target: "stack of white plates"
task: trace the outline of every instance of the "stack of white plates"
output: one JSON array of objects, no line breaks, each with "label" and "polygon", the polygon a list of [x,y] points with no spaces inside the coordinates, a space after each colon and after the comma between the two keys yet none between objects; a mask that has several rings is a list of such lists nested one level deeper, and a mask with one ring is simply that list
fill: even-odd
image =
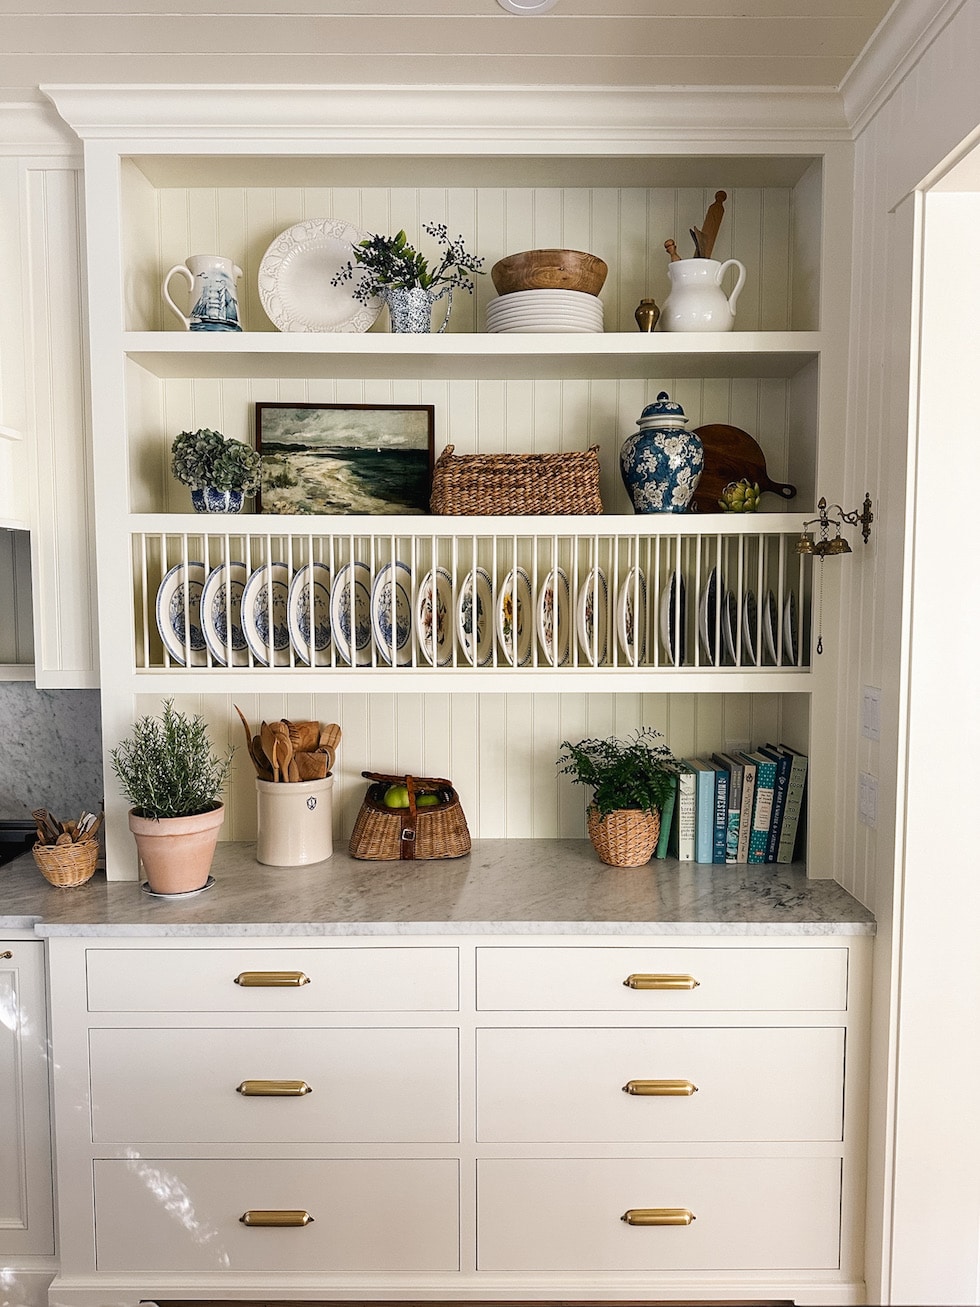
[{"label": "stack of white plates", "polygon": [[516,332],[521,333],[544,332],[582,333],[603,331],[603,306],[598,296],[576,291],[557,289],[535,289],[515,292],[500,296],[488,303],[486,313],[486,324],[488,333]]}]

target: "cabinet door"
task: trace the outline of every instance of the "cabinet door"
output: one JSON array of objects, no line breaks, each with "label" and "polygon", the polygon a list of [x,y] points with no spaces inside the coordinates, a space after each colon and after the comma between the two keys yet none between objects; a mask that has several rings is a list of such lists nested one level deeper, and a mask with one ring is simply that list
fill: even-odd
[{"label": "cabinet door", "polygon": [[47,1065],[47,1033],[43,973],[43,944],[30,941],[0,942],[0,1252],[12,1254],[51,1254],[54,1249]]}]

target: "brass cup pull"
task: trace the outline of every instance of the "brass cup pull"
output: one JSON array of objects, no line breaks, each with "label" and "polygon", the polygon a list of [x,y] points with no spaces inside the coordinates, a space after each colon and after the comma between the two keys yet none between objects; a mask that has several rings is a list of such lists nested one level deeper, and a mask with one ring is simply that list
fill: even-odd
[{"label": "brass cup pull", "polygon": [[636,1096],[690,1096],[698,1092],[698,1087],[688,1080],[676,1079],[660,1079],[656,1080],[630,1080],[623,1087],[623,1092]]},{"label": "brass cup pull", "polygon": [[300,971],[254,971],[241,973],[235,978],[234,983],[243,987],[297,987],[310,983],[309,977]]},{"label": "brass cup pull", "polygon": [[278,1228],[306,1226],[315,1220],[307,1210],[284,1210],[247,1210],[239,1219],[244,1225],[252,1227],[269,1227]]},{"label": "brass cup pull", "polygon": [[622,1215],[621,1220],[630,1226],[688,1226],[697,1218],[689,1209],[681,1208],[655,1208],[653,1209],[629,1209]]},{"label": "brass cup pull", "polygon": [[245,1080],[238,1085],[236,1091],[244,1096],[303,1096],[312,1092],[312,1087],[302,1080]]},{"label": "brass cup pull", "polygon": [[692,976],[683,974],[632,974],[623,981],[624,986],[637,990],[685,991],[694,990],[701,983]]}]

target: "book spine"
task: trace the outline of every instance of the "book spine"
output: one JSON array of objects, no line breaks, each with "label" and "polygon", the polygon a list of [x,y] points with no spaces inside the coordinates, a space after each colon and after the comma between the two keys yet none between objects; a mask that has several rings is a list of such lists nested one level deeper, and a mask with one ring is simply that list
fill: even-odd
[{"label": "book spine", "polygon": [[740,818],[738,852],[737,861],[743,864],[749,862],[749,850],[754,804],[756,769],[753,764],[745,763],[742,781],[742,796]]},{"label": "book spine", "polygon": [[727,771],[729,777],[728,810],[726,838],[726,863],[737,864],[740,829],[743,777],[744,768],[734,759],[725,754],[715,754],[713,760]]},{"label": "book spine", "polygon": [[787,793],[786,806],[777,854],[777,863],[790,863],[793,859],[804,797],[808,760],[805,754],[794,753],[792,757],[789,782]]},{"label": "book spine", "polygon": [[673,775],[670,779],[670,792],[662,807],[660,819],[660,830],[654,857],[660,859],[666,858],[676,802],[677,788],[677,777]]},{"label": "book spine", "polygon": [[756,781],[752,828],[750,836],[748,862],[754,864],[763,863],[765,859],[772,814],[774,791],[775,765],[767,761],[759,761],[757,765]]},{"label": "book spine", "polygon": [[727,859],[729,772],[717,765],[714,772],[714,821],[712,862],[724,865]]},{"label": "book spine", "polygon": [[702,765],[696,767],[697,823],[695,851],[695,861],[699,863],[712,863],[714,859],[714,771]]},{"label": "book spine", "polygon": [[785,811],[790,771],[790,759],[781,755],[774,755],[773,760],[775,768],[773,806],[766,851],[765,862],[775,862],[777,855]]},{"label": "book spine", "polygon": [[682,770],[678,776],[677,796],[675,803],[675,816],[672,826],[672,837],[669,845],[675,857],[682,862],[693,861],[695,854],[696,822],[696,775],[688,770]]}]

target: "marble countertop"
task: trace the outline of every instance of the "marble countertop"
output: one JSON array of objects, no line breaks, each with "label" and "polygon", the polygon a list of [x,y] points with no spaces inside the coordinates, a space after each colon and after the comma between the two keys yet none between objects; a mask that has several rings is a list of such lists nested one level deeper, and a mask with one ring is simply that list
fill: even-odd
[{"label": "marble countertop", "polygon": [[475,842],[471,854],[459,859],[409,862],[359,861],[338,850],[327,861],[293,869],[257,864],[254,844],[219,843],[212,870],[214,887],[179,900],[152,898],[137,881],[107,881],[101,872],[80,888],[60,889],[45,882],[29,853],[0,868],[0,931],[31,930],[42,936],[333,936],[481,934],[817,935],[874,934],[874,916],[834,881],[808,879],[801,868],[772,865],[721,866],[655,861],[638,868],[611,868],[599,862],[588,840],[488,840]]}]

